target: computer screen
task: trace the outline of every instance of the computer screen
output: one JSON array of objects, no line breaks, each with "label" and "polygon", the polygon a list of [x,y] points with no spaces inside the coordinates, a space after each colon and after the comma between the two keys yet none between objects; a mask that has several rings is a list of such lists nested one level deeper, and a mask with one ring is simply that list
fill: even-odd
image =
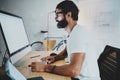
[{"label": "computer screen", "polygon": [[5,37],[6,42],[9,50],[10,54],[12,54],[21,49],[27,45],[29,45],[29,44],[26,32],[24,26],[23,21],[21,17],[6,13],[5,13],[1,11],[0,12],[0,25],[2,26],[0,26],[2,30]]}]

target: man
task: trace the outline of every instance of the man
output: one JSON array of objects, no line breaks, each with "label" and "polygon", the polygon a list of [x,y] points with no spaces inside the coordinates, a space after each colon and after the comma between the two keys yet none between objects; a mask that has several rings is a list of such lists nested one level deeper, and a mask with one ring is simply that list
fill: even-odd
[{"label": "man", "polygon": [[[58,74],[75,78],[77,78],[77,80],[100,80],[98,66],[97,61],[97,57],[96,59],[95,53],[89,52],[88,51],[87,47],[81,45],[84,45],[84,42],[87,46],[90,38],[91,40],[91,36],[89,36],[89,32],[87,31],[82,27],[77,24],[78,17],[79,11],[79,10],[75,4],[71,1],[69,0],[65,0],[67,1],[63,1],[57,5],[55,12],[56,14],[55,20],[58,22],[57,27],[60,28],[64,28],[67,32],[68,33],[67,46],[65,49],[55,56],[49,56],[41,59],[44,61],[48,60],[52,62],[51,63],[56,61],[58,60],[65,59],[67,56],[70,62],[68,62],[70,63],[65,65],[59,66],[58,66],[42,63],[44,62],[33,62],[31,65],[31,70],[34,71],[43,71]],[[83,36],[79,36],[82,34],[84,34]]]}]

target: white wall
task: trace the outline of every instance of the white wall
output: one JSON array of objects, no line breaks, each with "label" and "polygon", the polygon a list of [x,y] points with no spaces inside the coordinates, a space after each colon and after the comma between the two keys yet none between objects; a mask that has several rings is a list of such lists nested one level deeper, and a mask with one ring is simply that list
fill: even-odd
[{"label": "white wall", "polygon": [[78,4],[80,9],[79,22],[78,20],[79,24],[80,24],[84,26],[90,31],[94,34],[94,41],[93,41],[95,45],[95,50],[97,54],[100,54],[103,50],[105,46],[105,45],[109,45],[114,46],[120,48],[120,36],[119,38],[120,34],[120,10],[119,6],[120,8],[119,2],[120,4],[120,0],[91,0],[93,1],[89,0],[80,0]]},{"label": "white wall", "polygon": [[[38,40],[39,42],[39,40],[43,40],[45,35],[42,33],[39,32],[42,30],[48,30],[48,26],[49,28],[49,35],[47,36],[52,37],[61,37],[61,36],[63,37],[66,32],[62,29],[58,29],[56,25],[56,23],[54,19],[55,15],[54,13],[50,14],[49,13],[50,12],[55,10],[56,6],[59,2],[64,1],[62,0],[53,0],[55,1],[47,0],[33,0],[35,1],[31,0],[0,0],[1,5],[0,6],[1,10],[2,10],[18,15],[22,17],[23,17],[24,22],[26,31],[27,31],[28,36],[30,43],[31,43]],[[79,1],[77,0],[73,0],[77,3]],[[48,14],[49,14],[49,20],[48,19]],[[49,26],[48,23],[48,21],[49,22]]]},{"label": "white wall", "polygon": [[[94,43],[96,44],[95,49],[98,54],[100,54],[102,51],[105,45],[108,44],[118,47],[120,47],[120,37],[119,39],[120,31],[120,12],[119,5],[120,1],[118,0],[77,0],[75,1],[79,1],[78,5],[80,9],[80,14],[78,23],[85,26],[94,34],[95,34],[95,39]],[[44,37],[44,35],[39,32],[42,30],[47,30],[47,17],[48,13],[54,10],[56,6],[61,0],[53,0],[55,1],[47,0],[9,0],[4,0],[4,2],[0,5],[2,10],[3,10],[22,16],[24,21],[26,30],[30,41],[30,43],[37,40],[42,40]],[[54,20],[54,14],[50,14],[49,21],[49,31],[50,35],[48,36],[60,36],[64,34],[64,30],[58,30],[56,26],[56,24]]]},{"label": "white wall", "polygon": [[[56,5],[61,1],[59,0],[60,1],[56,0],[52,1],[48,0],[33,0],[35,1],[31,0],[6,0],[2,3],[1,8],[2,10],[7,11],[9,12],[23,17],[24,22],[25,26],[29,39],[30,43],[32,43],[34,41],[38,40],[42,40],[44,37],[44,35],[39,32],[42,30],[46,30],[48,29],[47,20],[48,13],[54,10],[55,10]],[[50,32],[49,36],[61,36],[63,32],[62,31],[64,30],[58,30],[56,26],[56,23],[54,19],[54,14],[50,14],[49,25],[50,29],[49,27],[49,34]]]},{"label": "white wall", "polygon": [[[29,40],[30,44],[31,43],[38,40],[39,42],[39,40],[43,40],[44,39],[44,35],[41,33],[39,32],[42,30],[48,30],[48,25],[47,21],[48,17],[48,13],[54,10],[55,10],[56,5],[61,1],[63,0],[53,0],[55,1],[47,0],[0,0],[0,10],[1,10],[15,14],[19,16],[23,17],[23,19],[25,27]],[[59,37],[64,36],[64,30],[61,30],[57,29],[55,19],[54,21],[55,14],[53,13],[49,15],[49,37]],[[6,49],[3,47],[1,47],[5,44],[3,44],[4,42],[0,36],[0,45],[2,45],[2,46],[0,46],[2,52]],[[77,3],[78,0],[76,0]]]}]

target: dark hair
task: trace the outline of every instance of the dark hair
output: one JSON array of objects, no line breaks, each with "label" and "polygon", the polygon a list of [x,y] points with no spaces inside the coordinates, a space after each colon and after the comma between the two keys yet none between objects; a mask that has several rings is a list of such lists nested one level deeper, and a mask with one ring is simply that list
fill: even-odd
[{"label": "dark hair", "polygon": [[71,12],[72,14],[73,21],[74,20],[78,20],[78,16],[79,10],[75,3],[73,1],[67,0],[65,0],[63,1],[56,6],[56,8],[57,8],[62,10],[64,14],[68,14],[66,13]]}]

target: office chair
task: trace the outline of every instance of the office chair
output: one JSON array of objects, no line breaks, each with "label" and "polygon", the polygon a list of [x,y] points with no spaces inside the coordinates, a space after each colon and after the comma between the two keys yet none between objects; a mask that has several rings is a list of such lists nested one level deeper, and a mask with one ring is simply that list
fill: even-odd
[{"label": "office chair", "polygon": [[36,41],[30,44],[30,45],[33,49],[35,51],[39,51],[44,50],[43,46],[43,42],[39,41]]},{"label": "office chair", "polygon": [[104,50],[101,54],[99,58],[98,59],[98,65],[99,67],[101,80],[120,80],[120,49],[107,45],[106,46]]},{"label": "office chair", "polygon": [[54,50],[54,47],[56,43],[56,40],[45,40],[41,41],[36,41],[29,45],[36,51],[42,51],[40,50],[45,51],[43,50],[47,51],[51,51]]},{"label": "office chair", "polygon": [[64,48],[65,47],[64,44],[65,46],[67,42],[65,41],[67,40],[61,40],[54,48],[53,50],[59,51],[61,47]]}]

